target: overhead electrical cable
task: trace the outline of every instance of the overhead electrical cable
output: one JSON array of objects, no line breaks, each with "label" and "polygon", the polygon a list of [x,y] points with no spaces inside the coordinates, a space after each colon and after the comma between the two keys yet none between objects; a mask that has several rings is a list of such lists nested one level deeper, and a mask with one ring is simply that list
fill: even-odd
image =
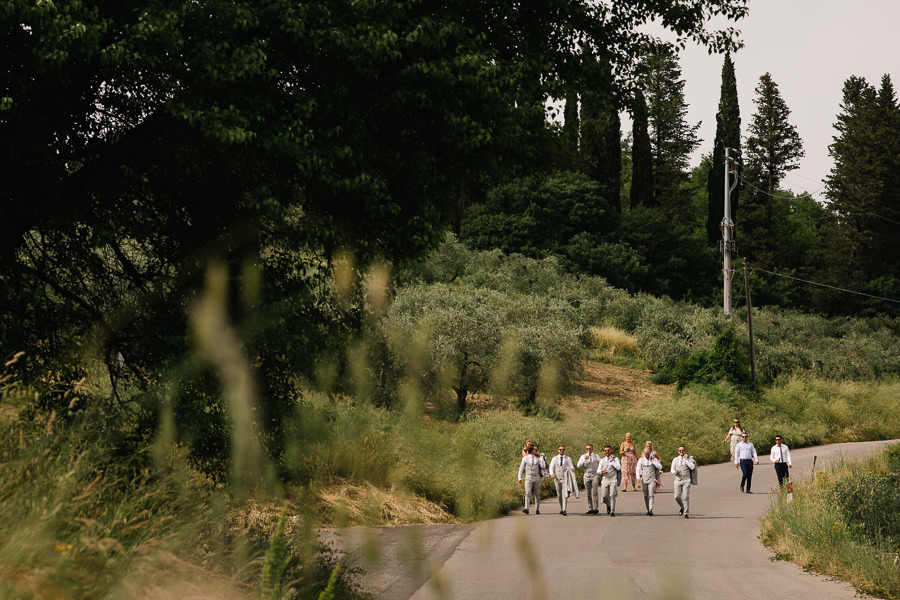
[{"label": "overhead electrical cable", "polygon": [[900,300],[883,297],[839,287],[803,279],[767,270],[751,264],[747,262],[747,266],[752,270],[768,274],[801,282],[808,284],[831,289],[838,291],[859,295],[894,303],[900,304]]}]

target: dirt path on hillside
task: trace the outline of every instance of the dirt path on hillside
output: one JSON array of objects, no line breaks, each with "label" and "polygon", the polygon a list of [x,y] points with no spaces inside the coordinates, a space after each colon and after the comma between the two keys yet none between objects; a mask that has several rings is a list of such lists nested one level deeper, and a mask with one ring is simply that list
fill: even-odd
[{"label": "dirt path on hillside", "polygon": [[668,399],[673,392],[675,386],[654,384],[651,380],[653,373],[648,370],[635,370],[594,361],[588,361],[584,367],[584,376],[570,399],[575,402],[619,402],[626,401],[633,404],[637,404]]}]

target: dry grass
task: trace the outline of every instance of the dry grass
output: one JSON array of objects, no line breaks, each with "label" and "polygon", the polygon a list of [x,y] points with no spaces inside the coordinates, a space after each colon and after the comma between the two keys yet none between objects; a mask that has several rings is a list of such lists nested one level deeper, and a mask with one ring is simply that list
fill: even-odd
[{"label": "dry grass", "polygon": [[[249,498],[239,505],[232,506],[228,512],[226,519],[226,529],[231,534],[244,534],[250,532],[263,532],[270,537],[274,532],[282,510],[282,502],[261,502],[253,498]],[[291,521],[289,520],[285,526],[285,531],[290,531]],[[293,514],[292,506],[288,505],[288,513]]]},{"label": "dry grass", "polygon": [[638,357],[642,354],[635,337],[619,329],[612,327],[593,327],[589,329],[595,341],[595,347],[610,358],[623,355]]},{"label": "dry grass", "polygon": [[111,593],[111,597],[129,600],[242,600],[252,596],[253,588],[226,576],[182,560],[173,554],[168,552],[158,554],[151,560],[144,561]]},{"label": "dry grass", "polygon": [[324,487],[318,494],[327,524],[338,526],[365,525],[405,525],[429,523],[455,523],[456,519],[441,506],[412,494],[391,490],[378,489],[370,484],[358,485],[347,483],[340,483]]}]

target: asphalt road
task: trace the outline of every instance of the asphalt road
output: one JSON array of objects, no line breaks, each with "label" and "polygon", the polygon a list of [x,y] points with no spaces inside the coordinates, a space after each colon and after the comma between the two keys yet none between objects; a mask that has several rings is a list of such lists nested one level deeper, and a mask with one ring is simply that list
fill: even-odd
[{"label": "asphalt road", "polygon": [[[691,519],[680,518],[672,493],[672,475],[664,475],[663,488],[656,493],[655,517],[646,516],[641,490],[619,494],[615,517],[586,515],[586,496],[569,501],[567,517],[560,515],[556,497],[542,500],[541,515],[524,515],[519,510],[505,517],[473,525],[348,530],[342,534],[344,546],[368,572],[362,582],[380,600],[424,600],[441,599],[516,600],[613,598],[617,600],[644,599],[755,599],[830,600],[859,598],[851,585],[804,572],[794,564],[774,560],[758,538],[758,520],[770,504],[777,481],[766,447],[754,474],[753,494],[739,493],[740,472],[729,464],[700,466],[699,483],[691,492]],[[815,455],[817,470],[828,460],[864,456],[888,441],[830,445],[793,451],[793,478],[800,479],[811,474]],[[666,469],[673,457],[665,457]]]}]

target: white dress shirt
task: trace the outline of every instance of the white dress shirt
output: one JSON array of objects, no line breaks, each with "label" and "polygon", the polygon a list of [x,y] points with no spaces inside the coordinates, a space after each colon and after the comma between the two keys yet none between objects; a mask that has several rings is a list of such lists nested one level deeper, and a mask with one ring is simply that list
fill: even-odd
[{"label": "white dress shirt", "polygon": [[781,445],[775,444],[777,445],[772,446],[770,453],[770,460],[773,464],[778,462],[786,464],[790,467],[792,466],[791,457],[789,449],[783,442]]},{"label": "white dress shirt", "polygon": [[674,474],[677,473],[685,464],[690,470],[694,470],[696,468],[696,464],[693,458],[686,454],[683,456],[676,456],[673,460],[671,465],[670,472]]},{"label": "white dress shirt", "polygon": [[565,476],[567,471],[573,470],[573,465],[571,459],[568,455],[555,455],[551,461],[549,469],[551,478],[557,478],[561,479]]},{"label": "white dress shirt", "polygon": [[607,470],[603,477],[604,480],[610,480],[614,481],[618,479],[618,475],[614,472],[621,470],[621,465],[617,457],[611,455],[608,457],[604,457],[601,461],[599,467],[599,471]]},{"label": "white dress shirt", "polygon": [[740,460],[752,459],[756,463],[758,463],[758,456],[754,445],[750,442],[741,440],[735,447],[734,460],[734,464],[739,464]]}]

